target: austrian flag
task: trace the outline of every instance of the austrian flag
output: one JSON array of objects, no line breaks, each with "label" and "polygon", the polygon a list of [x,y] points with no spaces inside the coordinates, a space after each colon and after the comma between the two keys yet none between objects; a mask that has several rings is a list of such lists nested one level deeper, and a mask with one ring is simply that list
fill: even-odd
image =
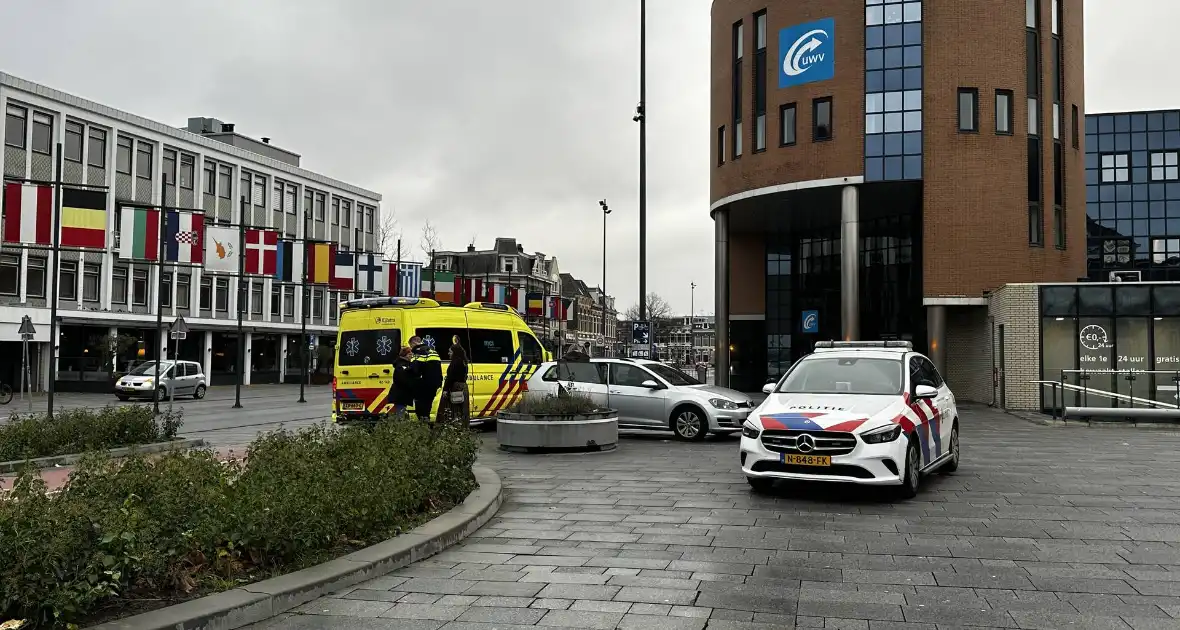
[{"label": "austrian flag", "polygon": [[259,275],[275,275],[277,266],[278,232],[273,230],[253,229],[247,229],[246,234],[245,273]]}]

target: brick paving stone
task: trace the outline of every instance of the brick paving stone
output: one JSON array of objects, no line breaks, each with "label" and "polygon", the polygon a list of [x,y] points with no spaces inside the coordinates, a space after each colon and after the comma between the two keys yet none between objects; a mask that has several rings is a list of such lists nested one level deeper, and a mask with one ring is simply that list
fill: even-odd
[{"label": "brick paving stone", "polygon": [[577,610],[549,610],[541,620],[542,625],[569,628],[581,628],[595,630],[613,630],[623,618],[624,614],[620,612],[604,612]]},{"label": "brick paving stone", "polygon": [[547,612],[531,608],[497,607],[472,607],[458,617],[458,621],[504,624],[535,625]]}]

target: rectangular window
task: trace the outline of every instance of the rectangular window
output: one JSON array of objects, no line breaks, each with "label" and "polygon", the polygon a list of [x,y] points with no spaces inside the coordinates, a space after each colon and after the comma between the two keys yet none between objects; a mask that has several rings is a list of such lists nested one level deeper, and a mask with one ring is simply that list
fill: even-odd
[{"label": "rectangular window", "polygon": [[732,40],[733,60],[738,61],[742,59],[744,55],[744,29],[742,21],[737,21],[732,28]]},{"label": "rectangular window", "polygon": [[172,305],[172,288],[174,272],[161,269],[160,272],[163,273],[161,292],[159,303],[161,308],[170,308]]},{"label": "rectangular window", "polygon": [[1054,206],[1054,225],[1055,247],[1062,250],[1066,249],[1065,217],[1064,210],[1061,206]]},{"label": "rectangular window", "polygon": [[[250,286],[250,313],[256,315],[261,315],[263,312],[263,280],[252,280]],[[272,302],[272,307],[275,305]]]},{"label": "rectangular window", "polygon": [[136,174],[139,179],[152,179],[153,161],[153,146],[144,142],[139,142],[137,148]]},{"label": "rectangular window", "polygon": [[182,189],[190,190],[194,190],[194,175],[195,157],[191,155],[181,154],[180,158],[179,185]]},{"label": "rectangular window", "polygon": [[137,269],[133,271],[132,288],[132,304],[142,306],[147,304],[149,292],[148,289],[148,271],[145,269]]},{"label": "rectangular window", "polygon": [[27,279],[27,296],[31,297],[44,298],[46,294],[46,276],[47,258],[29,256],[28,260]]},{"label": "rectangular window", "polygon": [[[1117,154],[1103,154],[1100,158],[1100,169],[1101,179],[1102,183],[1129,182],[1129,161],[1128,154],[1124,153]],[[1152,159],[1153,163],[1158,159],[1154,156],[1162,154],[1153,154]],[[1166,174],[1166,157],[1164,157],[1165,163],[1165,176]]]},{"label": "rectangular window", "polygon": [[20,257],[15,255],[4,254],[0,256],[0,294],[5,295],[18,295],[19,291],[20,273],[21,269],[20,264]]},{"label": "rectangular window", "polygon": [[323,310],[322,306],[323,298],[323,291],[319,289],[311,289],[311,315],[314,321],[321,319]]},{"label": "rectangular window", "polygon": [[1013,118],[1012,113],[1013,93],[1009,90],[997,90],[995,97],[995,130],[997,134],[1006,135],[1011,135],[1013,132]]},{"label": "rectangular window", "polygon": [[1053,150],[1054,168],[1054,228],[1055,246],[1060,249],[1064,249],[1065,245],[1064,196],[1065,198],[1064,179],[1063,147],[1061,142],[1054,142]]},{"label": "rectangular window", "polygon": [[28,113],[26,109],[18,106],[10,105],[6,108],[5,135],[5,144],[20,149],[25,149],[27,140],[27,125]]},{"label": "rectangular window", "polygon": [[105,168],[106,146],[106,131],[91,127],[89,131],[89,136],[90,144],[86,162],[91,166],[99,168]]},{"label": "rectangular window", "polygon": [[[1180,170],[1178,170],[1178,156],[1180,156],[1176,151],[1168,151],[1166,152],[1153,152],[1150,156],[1150,170],[1151,180],[1156,181],[1175,181],[1180,179]],[[1102,156],[1103,174],[1103,181],[1107,181],[1106,176],[1106,170],[1107,158],[1112,156]]]},{"label": "rectangular window", "polygon": [[725,163],[725,133],[726,129],[724,125],[723,125],[718,128],[717,133],[716,145],[717,165],[720,166]]},{"label": "rectangular window", "polygon": [[351,226],[351,216],[352,208],[350,202],[341,200],[341,217],[342,221],[341,226],[347,228]]},{"label": "rectangular window", "polygon": [[1039,0],[1026,0],[1026,28],[1035,29],[1039,27]]},{"label": "rectangular window", "polygon": [[190,307],[191,285],[191,279],[187,269],[177,274],[176,278],[177,286],[177,306],[182,309],[187,309]]},{"label": "rectangular window", "polygon": [[36,112],[33,115],[31,146],[33,152],[47,155],[51,154],[52,147],[53,125],[53,117],[47,114]]},{"label": "rectangular window", "polygon": [[733,138],[732,143],[733,159],[739,158],[742,153],[743,136],[742,87],[742,79],[744,48],[744,33],[743,24],[739,21],[733,25],[733,64],[731,80],[731,88],[732,128]]},{"label": "rectangular window", "polygon": [[[222,164],[218,166],[217,194],[220,198],[231,199],[232,191],[232,167],[228,165]],[[243,194],[248,194],[248,191],[243,191]]]},{"label": "rectangular window", "polygon": [[375,230],[375,218],[374,220],[375,211],[375,207],[365,207],[365,231],[369,234],[373,234]]},{"label": "rectangular window", "polygon": [[1038,111],[1039,103],[1037,98],[1028,98],[1028,136],[1039,136]]},{"label": "rectangular window", "polygon": [[753,133],[753,152],[766,151],[766,111],[767,89],[767,56],[765,32],[766,12],[762,11],[754,16],[755,22],[755,57],[753,71],[753,94],[754,98],[753,109],[754,122]]},{"label": "rectangular window", "polygon": [[58,288],[60,299],[74,302],[77,298],[78,261],[70,260],[62,260],[58,262],[60,266],[59,284]]},{"label": "rectangular window", "polygon": [[176,151],[169,149],[165,149],[162,158],[162,174],[165,182],[173,185],[177,185],[177,155]]},{"label": "rectangular window", "polygon": [[204,160],[203,165],[203,175],[204,179],[203,190],[205,194],[212,195],[216,193],[216,164],[208,160]]},{"label": "rectangular window", "polygon": [[83,141],[85,129],[83,124],[73,121],[67,121],[65,124],[65,136],[64,159],[68,161],[81,164],[83,160]]},{"label": "rectangular window", "polygon": [[229,298],[229,280],[225,278],[216,278],[215,303],[217,312],[228,312]]},{"label": "rectangular window", "polygon": [[1041,214],[1039,203],[1029,202],[1029,244],[1035,246],[1043,246],[1043,220]]},{"label": "rectangular window", "polygon": [[85,263],[83,270],[82,298],[84,302],[98,302],[100,298],[101,274],[101,264]]},{"label": "rectangular window", "polygon": [[290,317],[294,317],[295,295],[295,286],[283,286],[283,316]]},{"label": "rectangular window", "polygon": [[286,188],[284,205],[287,214],[296,215],[297,207],[296,201],[298,193],[298,189],[296,185],[292,184],[288,184]]},{"label": "rectangular window", "polygon": [[130,138],[120,136],[117,140],[116,169],[118,173],[131,175],[132,170],[132,164],[133,142]]},{"label": "rectangular window", "polygon": [[200,282],[199,297],[199,309],[203,311],[208,311],[212,309],[212,278],[208,277],[202,277]]},{"label": "rectangular window", "polygon": [[282,206],[284,195],[285,186],[281,181],[276,179],[272,189],[272,210],[279,212],[283,212],[283,206]]},{"label": "rectangular window", "polygon": [[780,146],[790,146],[796,144],[797,134],[797,109],[795,103],[789,103],[780,106]]},{"label": "rectangular window", "polygon": [[978,90],[975,88],[959,88],[958,93],[958,132],[978,132]]},{"label": "rectangular window", "polygon": [[331,203],[333,212],[332,225],[339,225],[340,221],[340,200],[334,196]]},{"label": "rectangular window", "polygon": [[831,140],[833,136],[832,123],[832,97],[825,97],[813,100],[813,141],[822,141]]},{"label": "rectangular window", "polygon": [[126,304],[128,295],[128,271],[127,267],[116,267],[113,269],[112,282],[112,299],[113,303],[122,304]]},{"label": "rectangular window", "polygon": [[515,351],[511,331],[471,328],[468,332],[470,337],[471,349],[470,362],[478,364],[497,364],[506,365],[510,363]]},{"label": "rectangular window", "polygon": [[[253,194],[253,203],[257,206],[266,207],[266,177],[255,174],[253,177],[253,183],[254,187]],[[244,191],[248,194],[250,191]]]},{"label": "rectangular window", "polygon": [[1061,31],[1061,13],[1060,0],[1051,0],[1051,5],[1052,33],[1055,35],[1060,35]]},{"label": "rectangular window", "polygon": [[322,222],[325,220],[325,194],[317,192],[315,194],[314,208],[315,208],[314,212],[315,220]]}]

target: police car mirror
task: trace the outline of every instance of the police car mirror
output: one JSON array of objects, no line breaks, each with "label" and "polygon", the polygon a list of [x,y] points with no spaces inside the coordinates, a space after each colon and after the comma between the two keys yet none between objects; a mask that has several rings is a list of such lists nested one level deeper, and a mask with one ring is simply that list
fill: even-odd
[{"label": "police car mirror", "polygon": [[766,394],[773,394],[777,383],[772,382],[765,384],[762,388],[762,392]]},{"label": "police car mirror", "polygon": [[926,399],[935,398],[938,393],[937,389],[928,385],[920,384],[915,387],[914,393],[916,399]]}]

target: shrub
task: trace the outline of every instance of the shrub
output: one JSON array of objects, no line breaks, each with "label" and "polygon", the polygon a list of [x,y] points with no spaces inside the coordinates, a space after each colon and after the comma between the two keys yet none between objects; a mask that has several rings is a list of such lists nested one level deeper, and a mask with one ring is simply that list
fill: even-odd
[{"label": "shrub", "polygon": [[526,396],[523,400],[508,410],[511,412],[534,415],[555,416],[578,415],[599,412],[603,410],[601,406],[597,404],[588,396],[575,390],[558,396],[530,397]]},{"label": "shrub", "polygon": [[327,555],[388,538],[463,500],[476,486],[471,470],[478,444],[471,430],[454,426],[433,426],[394,418],[369,430],[354,428],[335,431],[315,427],[296,432],[281,431],[261,436],[250,446],[245,459],[220,463],[210,450],[202,449],[115,460],[100,454],[86,456],[61,493],[48,496],[39,477],[27,469],[20,475],[9,501],[0,501],[0,618],[26,618],[46,626],[82,621],[101,609],[119,605],[121,599],[169,599],[194,591],[232,586],[322,559]]},{"label": "shrub", "polygon": [[174,440],[182,424],[182,411],[178,409],[164,411],[158,416],[153,415],[152,408],[146,405],[126,405],[116,407],[64,409],[56,411],[52,419],[46,414],[12,414],[8,423],[0,425],[0,461],[8,461],[44,457]]}]

